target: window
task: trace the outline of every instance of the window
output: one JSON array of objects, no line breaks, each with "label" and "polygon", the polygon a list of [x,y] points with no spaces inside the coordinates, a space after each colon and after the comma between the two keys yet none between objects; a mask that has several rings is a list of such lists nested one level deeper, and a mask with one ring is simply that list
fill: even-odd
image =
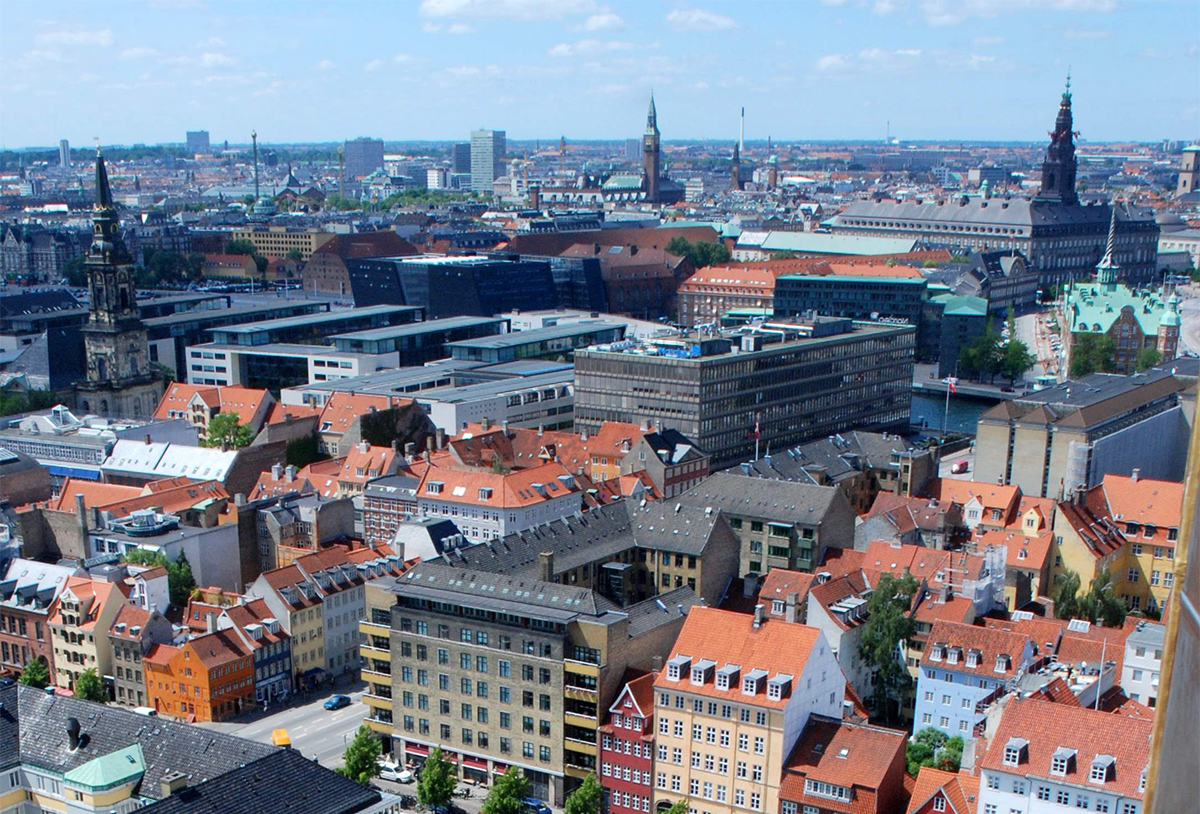
[{"label": "window", "polygon": [[995,775],[988,775],[986,781],[987,789],[998,790],[1000,786],[999,777]]},{"label": "window", "polygon": [[1040,785],[1036,789],[1036,799],[1044,801],[1049,801],[1051,797],[1051,787]]},{"label": "window", "polygon": [[932,807],[934,811],[943,812],[946,810],[946,801],[944,797],[939,794],[938,796],[934,798]]}]

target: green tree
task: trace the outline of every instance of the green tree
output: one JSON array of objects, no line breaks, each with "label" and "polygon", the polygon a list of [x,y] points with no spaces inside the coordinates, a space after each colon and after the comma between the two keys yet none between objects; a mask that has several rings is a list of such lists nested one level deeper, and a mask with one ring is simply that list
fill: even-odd
[{"label": "green tree", "polygon": [[209,421],[206,437],[201,446],[210,447],[220,447],[224,445],[231,449],[239,449],[249,445],[254,440],[255,434],[250,426],[239,423],[237,415],[232,413],[219,413]]},{"label": "green tree", "polygon": [[252,241],[245,239],[231,239],[225,243],[225,254],[238,255],[253,255],[257,254],[257,249],[255,245]]},{"label": "green tree", "polygon": [[170,564],[165,554],[160,551],[154,551],[146,549],[135,548],[126,552],[123,556],[123,561],[127,563],[152,567],[166,567]]},{"label": "green tree", "polygon": [[330,456],[320,451],[318,438],[315,432],[293,440],[287,444],[285,454],[285,463],[300,469],[316,461],[327,460]]},{"label": "green tree", "polygon": [[50,408],[59,403],[58,397],[53,391],[46,389],[33,389],[22,392],[14,390],[0,393],[0,416],[5,416]]},{"label": "green tree", "polygon": [[529,794],[530,782],[520,769],[511,765],[494,784],[483,803],[481,814],[524,814],[526,807],[524,801]]},{"label": "green tree", "polygon": [[969,344],[960,350],[959,371],[961,375],[982,380],[985,376],[992,380],[1002,369],[1003,354],[1000,343],[1001,337],[995,331],[990,319],[984,333],[977,337]]},{"label": "green tree", "polygon": [[435,747],[424,764],[417,785],[417,796],[420,803],[427,807],[444,806],[450,801],[458,783],[454,768],[444,757],[440,747]]},{"label": "green tree", "polygon": [[859,654],[873,671],[873,692],[870,702],[876,714],[889,720],[897,719],[903,695],[911,680],[899,650],[901,643],[912,638],[916,632],[916,623],[910,612],[919,584],[913,576],[906,574],[901,577],[883,574],[867,603],[868,617],[860,637]]},{"label": "green tree", "polygon": [[73,259],[64,264],[63,271],[63,276],[71,287],[81,288],[87,286],[87,278],[84,260],[82,256]]},{"label": "green tree", "polygon": [[680,799],[675,802],[661,814],[688,814],[689,810],[688,804],[686,799]]},{"label": "green tree", "polygon": [[696,269],[728,262],[731,256],[729,249],[722,243],[702,241],[692,242],[678,235],[667,244],[666,252],[687,258]]},{"label": "green tree", "polygon": [[1077,379],[1095,372],[1113,372],[1115,368],[1115,356],[1116,346],[1112,336],[1090,333],[1079,333],[1072,335],[1071,340],[1069,375],[1073,378]]},{"label": "green tree", "polygon": [[599,814],[602,806],[603,790],[594,773],[590,772],[579,787],[566,798],[564,809],[564,814]]},{"label": "green tree", "polygon": [[343,765],[335,770],[338,774],[367,787],[373,778],[379,774],[381,768],[378,763],[378,759],[382,752],[382,743],[378,736],[364,724],[359,727],[354,738],[344,751]]},{"label": "green tree", "polygon": [[169,597],[172,605],[181,608],[185,607],[193,591],[197,587],[191,567],[185,555],[181,552],[178,560],[166,564],[168,579]]},{"label": "green tree", "polygon": [[1075,571],[1065,570],[1055,576],[1051,595],[1054,602],[1054,612],[1056,617],[1060,619],[1068,619],[1077,618],[1079,611],[1079,603],[1078,594],[1081,584],[1080,577]]},{"label": "green tree", "polygon": [[1084,619],[1092,623],[1100,623],[1107,627],[1121,627],[1128,612],[1125,604],[1116,594],[1111,574],[1107,568],[1101,570],[1091,581],[1087,592],[1080,596],[1081,581],[1078,573],[1068,570],[1056,575],[1052,597],[1055,602],[1054,615],[1060,619]]},{"label": "green tree", "polygon": [[1009,378],[1010,382],[1015,382],[1019,377],[1033,366],[1036,360],[1025,344],[1021,340],[1010,339],[1009,343],[1004,349],[999,361],[999,367],[1002,375]]},{"label": "green tree", "polygon": [[933,727],[926,727],[912,737],[906,747],[906,771],[914,778],[922,767],[930,767],[957,773],[961,761],[964,744],[963,738],[959,736],[951,738],[941,731]]},{"label": "green tree", "polygon": [[50,683],[50,676],[48,665],[41,657],[37,657],[27,662],[18,681],[22,684],[39,689],[44,689]]},{"label": "green tree", "polygon": [[1006,326],[1008,329],[1010,339],[1015,337],[1016,327],[1016,319],[1014,306],[1010,304],[1007,309],[1006,316]]},{"label": "green tree", "polygon": [[1136,370],[1140,372],[1159,365],[1162,361],[1162,355],[1155,347],[1146,347],[1141,350],[1136,358],[1135,365]]},{"label": "green tree", "polygon": [[289,249],[285,256],[288,261],[300,262],[302,259],[302,252],[297,248],[294,247]]},{"label": "green tree", "polygon": [[102,681],[95,668],[87,668],[76,678],[73,689],[75,696],[84,700],[104,703],[108,700],[107,693]]}]

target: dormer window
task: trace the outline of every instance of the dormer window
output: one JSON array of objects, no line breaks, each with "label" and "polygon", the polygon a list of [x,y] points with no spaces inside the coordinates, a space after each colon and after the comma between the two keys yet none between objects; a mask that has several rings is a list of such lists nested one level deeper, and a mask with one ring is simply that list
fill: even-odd
[{"label": "dormer window", "polygon": [[743,678],[742,685],[742,693],[746,695],[756,695],[761,691],[761,687],[767,676],[766,670],[756,669],[751,671]]},{"label": "dormer window", "polygon": [[680,681],[689,669],[691,660],[688,656],[679,655],[671,659],[667,664],[667,679],[673,681]]},{"label": "dormer window", "polygon": [[481,487],[478,491],[478,500],[488,500],[492,498],[493,492],[492,487]]},{"label": "dormer window", "polygon": [[1019,765],[1022,759],[1027,754],[1028,742],[1025,738],[1012,738],[1006,743],[1004,751],[1003,760],[1005,765],[1015,766]]},{"label": "dormer window", "polygon": [[1064,776],[1073,769],[1076,750],[1065,747],[1059,747],[1053,752],[1050,770],[1052,774]]},{"label": "dormer window", "polygon": [[998,673],[1004,673],[1010,670],[1011,662],[1011,657],[1006,654],[997,654],[994,671]]},{"label": "dormer window", "polygon": [[702,659],[692,667],[690,680],[693,685],[704,685],[709,678],[715,665],[712,660]]},{"label": "dormer window", "polygon": [[791,675],[779,674],[769,680],[767,684],[767,696],[769,700],[782,700],[790,686],[792,679]]},{"label": "dormer window", "polygon": [[929,660],[934,661],[942,661],[944,657],[943,645],[934,645],[929,656]]},{"label": "dormer window", "polygon": [[951,647],[948,649],[947,662],[949,664],[955,664],[959,663],[961,652],[961,648],[957,647]]},{"label": "dormer window", "polygon": [[974,668],[978,666],[980,654],[980,651],[971,648],[966,655],[966,666],[969,668]]},{"label": "dormer window", "polygon": [[728,690],[736,686],[737,678],[740,668],[736,665],[724,665],[716,671],[716,675],[715,684],[717,689]]},{"label": "dormer window", "polygon": [[442,493],[444,486],[443,482],[439,481],[432,481],[427,484],[427,493],[434,494],[438,494]]},{"label": "dormer window", "polygon": [[1143,792],[1145,791],[1147,772],[1147,768],[1144,768],[1140,774],[1139,785],[1139,793]]},{"label": "dormer window", "polygon": [[1093,783],[1104,783],[1111,779],[1113,770],[1115,763],[1115,758],[1110,755],[1101,754],[1096,756],[1092,762],[1089,774],[1089,781]]},{"label": "dormer window", "polygon": [[775,615],[782,615],[785,611],[785,602],[782,600],[773,600],[771,612]]}]

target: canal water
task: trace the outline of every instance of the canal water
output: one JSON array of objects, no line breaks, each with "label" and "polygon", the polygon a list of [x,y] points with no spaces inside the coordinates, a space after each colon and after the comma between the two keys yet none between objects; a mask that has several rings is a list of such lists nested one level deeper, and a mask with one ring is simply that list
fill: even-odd
[{"label": "canal water", "polygon": [[[950,397],[946,430],[974,434],[978,417],[997,403],[996,400],[975,398],[953,393]],[[914,392],[912,397],[911,418],[913,424],[917,426],[926,425],[932,432],[940,432],[946,403],[944,395]]]}]

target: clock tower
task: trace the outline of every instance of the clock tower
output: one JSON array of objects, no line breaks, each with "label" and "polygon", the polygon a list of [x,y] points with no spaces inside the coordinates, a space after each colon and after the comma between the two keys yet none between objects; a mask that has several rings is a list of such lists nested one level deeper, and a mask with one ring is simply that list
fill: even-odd
[{"label": "clock tower", "polygon": [[119,216],[113,198],[103,157],[98,150],[96,161],[96,200],[93,210],[93,239],[84,262],[91,308],[88,320],[82,330],[87,367],[87,380],[76,385],[76,405],[80,411],[105,417],[148,417],[153,414],[163,390],[163,383],[150,367],[147,334],[138,315],[133,261],[119,234]]},{"label": "clock tower", "polygon": [[657,202],[659,198],[659,183],[661,175],[660,134],[657,124],[656,108],[652,93],[649,105],[646,128],[643,136],[642,151],[642,159],[646,198],[649,202]]}]

